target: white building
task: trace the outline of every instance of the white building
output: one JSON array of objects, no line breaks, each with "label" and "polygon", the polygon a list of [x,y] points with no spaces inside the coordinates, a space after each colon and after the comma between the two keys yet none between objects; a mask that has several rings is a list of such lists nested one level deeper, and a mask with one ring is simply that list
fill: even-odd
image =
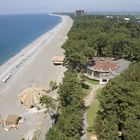
[{"label": "white building", "polygon": [[125,21],[129,21],[131,19],[126,17],[124,19]]},{"label": "white building", "polygon": [[109,80],[110,79],[114,77],[115,76],[117,76],[114,73],[114,71],[118,69],[119,67],[120,66],[111,59],[109,59],[97,58],[92,64],[87,67],[87,72],[86,76],[91,79],[93,79],[99,81],[99,84],[106,84]]}]

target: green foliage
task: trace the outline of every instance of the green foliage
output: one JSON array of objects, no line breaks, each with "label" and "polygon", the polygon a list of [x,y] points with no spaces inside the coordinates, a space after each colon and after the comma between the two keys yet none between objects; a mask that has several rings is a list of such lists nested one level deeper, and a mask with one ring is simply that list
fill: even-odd
[{"label": "green foliage", "polygon": [[66,63],[70,69],[78,71],[84,71],[87,64],[87,61],[91,59],[95,56],[99,56],[103,57],[105,56],[109,56],[117,58],[126,58],[132,60],[140,60],[140,27],[136,22],[132,20],[128,22],[127,22],[121,18],[119,19],[116,18],[110,19],[100,16],[101,17],[89,16],[84,16],[80,17],[75,17],[74,22],[72,29],[71,30],[68,34],[69,39],[68,40],[63,46],[65,50],[66,59]]},{"label": "green foliage", "polygon": [[67,73],[66,71],[62,84],[61,83],[59,89],[58,93],[60,97],[60,106],[59,106],[57,123],[55,124],[54,128],[50,129],[46,137],[47,140],[76,140],[80,139],[80,132],[82,129],[82,121],[83,111],[84,105],[83,107],[82,93],[82,89],[80,84],[78,80],[76,75],[72,74],[72,72],[68,71]]},{"label": "green foliage", "polygon": [[93,132],[93,127],[88,127],[87,130],[89,132]]},{"label": "green foliage", "polygon": [[54,98],[53,100],[51,97],[45,95],[41,97],[40,100],[41,104],[46,106],[46,108],[51,109],[49,108],[54,109],[55,109],[56,105],[55,104]]},{"label": "green foliage", "polygon": [[63,80],[62,84],[60,84],[60,87],[58,93],[60,96],[61,105],[64,106],[72,105],[75,101],[75,99],[80,101],[82,98],[82,91],[80,83],[79,83],[76,75],[74,75],[70,72],[66,72],[65,77]]},{"label": "green foliage", "polygon": [[55,126],[52,128],[51,128],[46,136],[46,140],[68,140],[62,131],[61,131]]},{"label": "green foliage", "polygon": [[58,82],[54,81],[51,80],[49,84],[49,85],[51,88],[51,90],[53,90],[57,88],[57,83]]},{"label": "green foliage", "polygon": [[[110,19],[103,17],[85,16],[80,17],[76,17],[72,28],[68,35],[69,40],[62,46],[65,50],[65,57],[66,55],[65,64],[69,70],[71,70],[75,73],[80,72],[84,72],[88,62],[95,56],[106,57],[125,58],[132,60],[139,61],[140,59],[140,26],[133,21],[127,22],[120,18],[121,19],[116,18]],[[128,70],[127,70],[119,76],[110,81],[104,89],[99,97],[100,104],[101,108],[98,114],[96,119],[95,130],[98,136],[98,140],[119,140],[117,139],[129,140],[134,139],[139,140],[140,136],[139,130],[140,126],[140,104],[139,106],[140,98],[140,89],[139,91],[140,83],[140,63],[137,63],[130,66]],[[69,71],[65,73],[65,77],[61,85],[60,85],[58,93],[60,98],[60,103],[58,112],[57,117],[57,121],[53,128],[49,130],[49,131],[46,137],[47,140],[80,140],[80,133],[82,130],[82,120],[84,108],[82,91],[81,82],[78,81],[77,77],[78,76]],[[118,131],[119,132],[123,133],[119,139],[119,135]]]},{"label": "green foliage", "polygon": [[140,126],[140,103],[139,105],[140,99],[140,70],[139,72],[140,67],[140,63],[134,63],[125,71],[119,76],[110,81],[102,91],[101,96],[100,94],[99,99],[101,107],[100,111],[98,113],[95,129],[99,139],[112,140],[118,140],[119,136],[118,131],[122,132],[122,134],[120,138],[126,140],[133,140],[131,139],[139,140],[140,138],[139,128]]}]

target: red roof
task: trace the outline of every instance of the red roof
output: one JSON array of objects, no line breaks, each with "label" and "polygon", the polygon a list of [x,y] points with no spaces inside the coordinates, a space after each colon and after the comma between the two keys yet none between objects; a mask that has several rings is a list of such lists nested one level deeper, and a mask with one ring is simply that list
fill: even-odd
[{"label": "red roof", "polygon": [[90,66],[90,69],[94,70],[94,71],[107,72],[115,70],[119,68],[119,65],[116,63],[111,59],[103,59],[100,58],[96,59],[94,64]]}]

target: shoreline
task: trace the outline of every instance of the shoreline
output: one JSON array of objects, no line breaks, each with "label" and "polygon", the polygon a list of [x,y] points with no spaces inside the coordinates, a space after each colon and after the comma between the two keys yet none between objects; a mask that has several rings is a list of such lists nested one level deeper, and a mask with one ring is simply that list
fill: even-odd
[{"label": "shoreline", "polygon": [[[3,78],[8,74],[9,74],[11,69],[15,67],[21,62],[21,64],[23,60],[27,59],[31,59],[32,58],[30,57],[35,57],[39,52],[40,51],[42,50],[45,45],[49,43],[49,42],[53,36],[53,35],[57,33],[63,25],[65,21],[64,17],[60,15],[50,14],[49,15],[55,16],[59,16],[61,19],[61,21],[55,26],[51,29],[49,30],[45,33],[40,36],[33,41],[22,49],[16,54],[1,65],[0,66],[0,83],[1,83]],[[28,58],[29,56],[30,58]]]},{"label": "shoreline", "polygon": [[[33,43],[37,41],[35,40],[37,40],[43,36],[44,35],[48,33],[55,28],[60,24],[61,24],[62,20],[63,17],[60,15],[61,16],[53,14],[49,13],[51,14],[48,13],[48,15],[53,16],[57,16],[61,18],[60,21],[61,22],[59,22],[53,27],[47,31],[37,37],[25,46],[22,48],[20,49],[22,50],[20,50],[12,56],[5,61],[1,63],[3,64],[0,64],[0,69],[5,63],[9,63],[8,62],[12,60],[10,59],[12,59],[18,55],[20,53],[22,53],[20,52],[26,50],[26,48],[33,44],[35,44]],[[24,15],[24,14],[23,13],[23,15]],[[8,14],[8,16],[9,16],[9,15]]]},{"label": "shoreline", "polygon": [[[42,131],[41,137],[45,139],[45,133],[49,130],[52,125],[52,121],[49,115],[49,114],[44,115],[44,114],[45,113],[41,112],[40,113],[21,104],[18,98],[18,95],[26,88],[34,86],[40,86],[49,89],[49,84],[51,80],[55,80],[57,83],[61,83],[63,76],[64,78],[64,73],[67,69],[63,66],[57,66],[53,65],[52,61],[52,57],[56,55],[64,55],[64,51],[61,47],[65,42],[68,39],[67,34],[70,30],[73,24],[73,20],[68,16],[62,16],[63,18],[63,23],[52,31],[49,35],[50,35],[48,41],[44,36],[44,40],[42,43],[39,48],[39,44],[35,44],[37,45],[39,49],[34,49],[34,53],[31,49],[31,58],[26,59],[21,67],[15,68],[15,67],[11,69],[14,74],[6,83],[1,82],[0,85],[0,94],[2,94],[2,96],[0,96],[0,115],[3,120],[7,114],[15,114],[23,118],[25,118],[25,121],[21,124],[20,124],[18,129],[16,130],[12,130],[8,132],[3,129],[3,127],[0,127],[0,138],[4,140],[18,140],[24,138],[30,139],[32,136],[31,132],[33,132],[38,129],[38,126]],[[16,65],[19,60],[16,60],[18,61],[13,62],[12,66]],[[20,60],[21,60],[26,56],[24,55],[21,59],[19,56]],[[11,65],[9,63],[7,67]]]}]

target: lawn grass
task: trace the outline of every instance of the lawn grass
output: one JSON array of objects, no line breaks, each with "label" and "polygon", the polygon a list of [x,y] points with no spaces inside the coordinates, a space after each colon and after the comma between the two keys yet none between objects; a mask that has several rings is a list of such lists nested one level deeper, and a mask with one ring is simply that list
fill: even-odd
[{"label": "lawn grass", "polygon": [[96,85],[99,84],[99,81],[92,79],[89,78],[82,74],[79,74],[80,81],[81,80],[83,80],[87,82],[92,85]]},{"label": "lawn grass", "polygon": [[100,83],[98,81],[93,79],[89,79],[89,78],[83,75],[83,77],[85,80],[86,81],[92,85],[96,85]]},{"label": "lawn grass", "polygon": [[86,77],[86,81],[91,84],[94,85],[99,84],[99,82],[98,81],[87,78]]},{"label": "lawn grass", "polygon": [[102,89],[99,89],[96,94],[96,96],[93,101],[89,108],[88,107],[87,114],[87,118],[88,128],[92,128],[93,131],[88,131],[87,133],[89,138],[92,137],[90,136],[94,134],[94,129],[95,121],[97,114],[97,113],[99,109],[99,102],[97,98],[97,95],[100,94],[101,90]]}]

